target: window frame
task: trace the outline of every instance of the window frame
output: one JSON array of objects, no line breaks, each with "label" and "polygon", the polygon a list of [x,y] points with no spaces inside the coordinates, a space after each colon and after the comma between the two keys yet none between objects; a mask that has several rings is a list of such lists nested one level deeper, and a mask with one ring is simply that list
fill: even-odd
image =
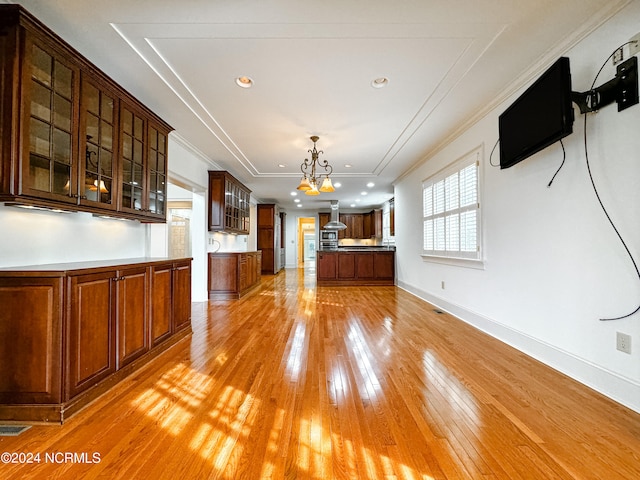
[{"label": "window frame", "polygon": [[[423,260],[439,263],[466,266],[474,268],[484,268],[483,258],[482,213],[482,181],[481,177],[483,149],[482,144],[454,161],[446,167],[423,180],[421,189],[422,195],[423,226],[422,253]],[[435,238],[437,232],[431,231],[432,242],[439,242],[431,249],[427,249],[428,222],[437,221],[444,225],[447,221],[455,218],[459,221],[462,215],[475,211],[475,251],[461,250],[461,245],[468,236],[461,235],[458,227],[457,245],[455,249],[450,248],[453,236],[446,237],[447,229],[445,225],[439,236]],[[475,165],[475,201],[460,206],[460,173]],[[436,198],[432,189],[430,201],[427,195],[427,190],[435,188],[442,194]],[[452,184],[454,175],[457,180]],[[431,210],[427,203],[431,201]]]}]

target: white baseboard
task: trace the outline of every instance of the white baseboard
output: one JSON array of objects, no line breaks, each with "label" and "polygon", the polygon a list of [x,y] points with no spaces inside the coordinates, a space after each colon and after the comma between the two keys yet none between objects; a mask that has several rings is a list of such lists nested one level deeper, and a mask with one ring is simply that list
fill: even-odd
[{"label": "white baseboard", "polygon": [[566,375],[640,414],[640,385],[632,380],[542,341],[494,321],[489,318],[447,301],[404,282],[397,281],[398,287],[443,310],[474,327],[530,356],[556,370]]}]

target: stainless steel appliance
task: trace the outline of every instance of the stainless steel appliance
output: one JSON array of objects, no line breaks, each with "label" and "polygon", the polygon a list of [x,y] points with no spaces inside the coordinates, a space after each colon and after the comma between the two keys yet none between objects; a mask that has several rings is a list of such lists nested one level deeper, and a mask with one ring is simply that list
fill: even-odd
[{"label": "stainless steel appliance", "polygon": [[334,250],[338,248],[338,232],[335,230],[320,230],[320,250]]}]

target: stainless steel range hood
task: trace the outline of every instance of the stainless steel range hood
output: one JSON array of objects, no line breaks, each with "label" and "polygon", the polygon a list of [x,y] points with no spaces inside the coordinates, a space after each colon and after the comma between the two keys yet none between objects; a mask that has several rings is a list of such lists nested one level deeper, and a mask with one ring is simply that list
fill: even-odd
[{"label": "stainless steel range hood", "polygon": [[324,225],[323,229],[336,231],[343,230],[347,228],[345,224],[339,221],[339,202],[336,200],[331,200],[331,208],[330,221]]}]

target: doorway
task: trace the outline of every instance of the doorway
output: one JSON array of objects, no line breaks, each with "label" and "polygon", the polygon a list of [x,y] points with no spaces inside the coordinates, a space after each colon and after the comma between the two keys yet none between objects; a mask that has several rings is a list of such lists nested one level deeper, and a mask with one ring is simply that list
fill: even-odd
[{"label": "doorway", "polygon": [[315,217],[298,217],[298,251],[297,258],[298,268],[315,268],[315,263],[317,246],[316,223]]}]

